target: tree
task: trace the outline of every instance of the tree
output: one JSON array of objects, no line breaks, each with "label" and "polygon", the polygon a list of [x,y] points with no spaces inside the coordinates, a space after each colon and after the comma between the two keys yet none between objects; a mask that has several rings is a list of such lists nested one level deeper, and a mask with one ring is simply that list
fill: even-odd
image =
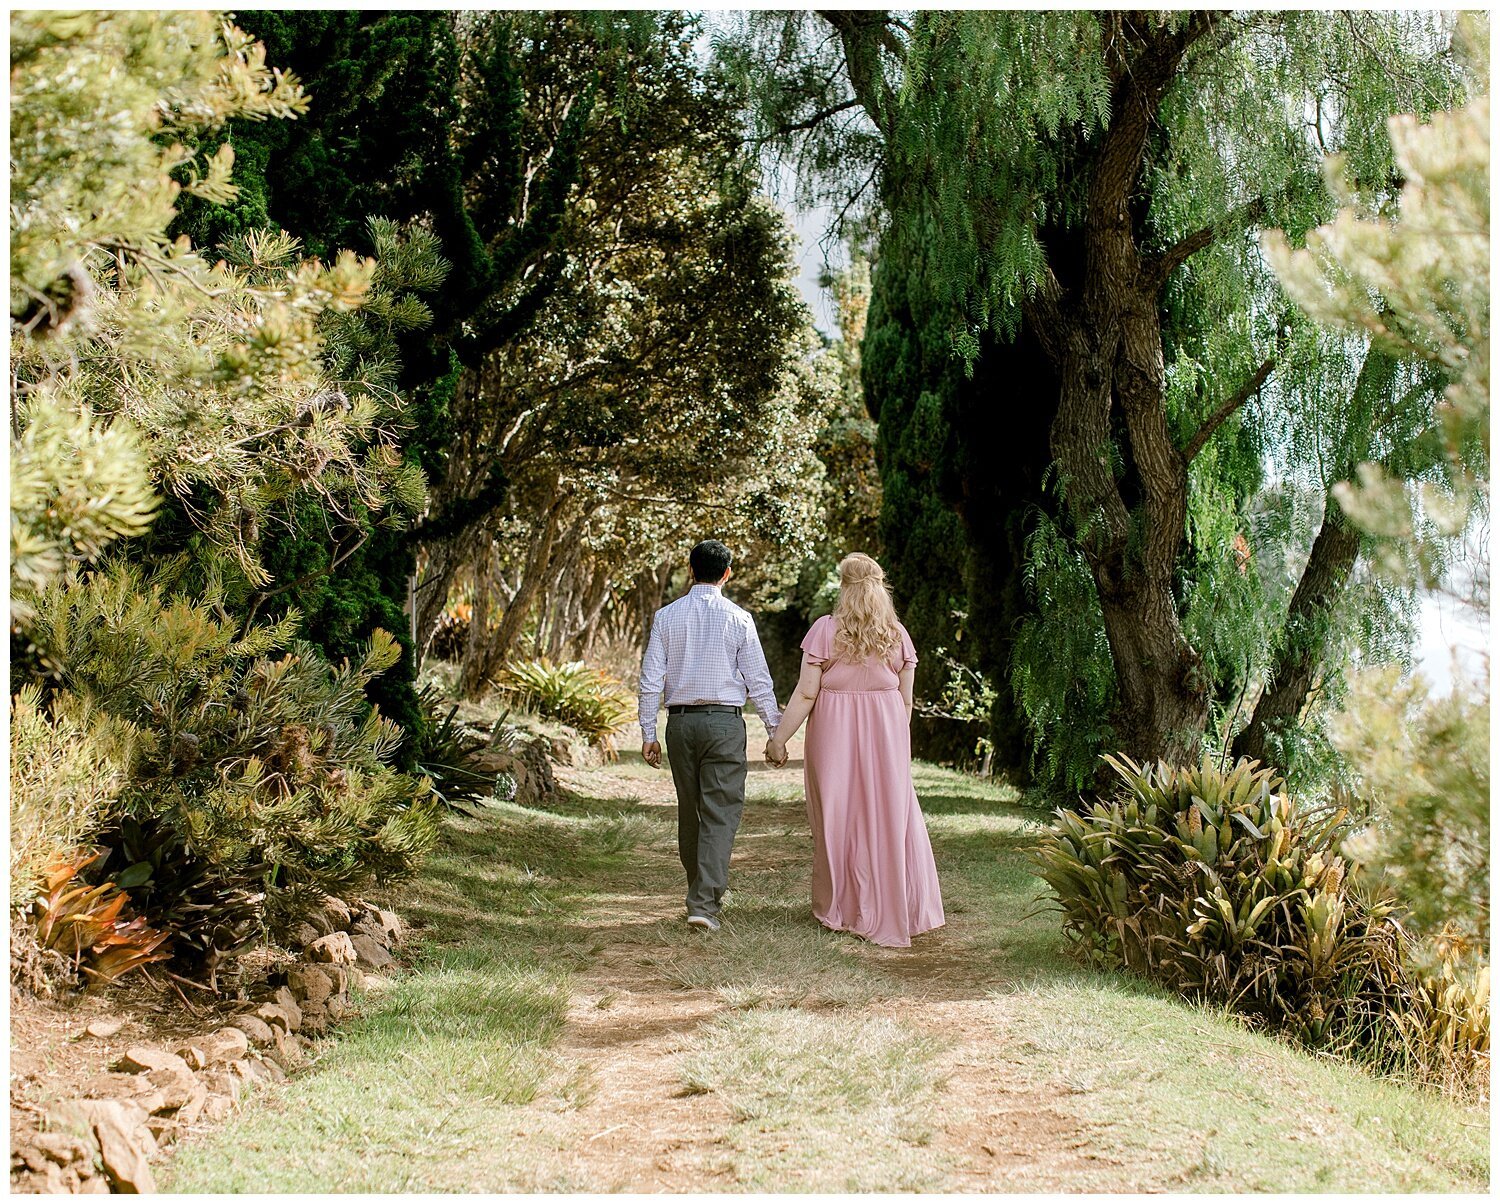
[{"label": "tree", "polygon": [[[983,340],[1039,348],[1042,370],[999,378],[1038,384],[1057,501],[1040,512],[1079,558],[1092,598],[1070,596],[1072,614],[1096,613],[1108,655],[1107,722],[1092,725],[1100,738],[1136,757],[1195,761],[1215,709],[1237,693],[1228,664],[1192,579],[1235,572],[1231,547],[1199,541],[1260,488],[1261,459],[1245,441],[1269,402],[1295,406],[1314,374],[1284,369],[1305,339],[1256,253],[1253,229],[1270,219],[1302,230],[1320,220],[1329,200],[1315,169],[1321,143],[1343,145],[1360,176],[1382,187],[1392,174],[1379,123],[1397,105],[1434,108],[1459,92],[1462,73],[1446,55],[1446,30],[1423,18],[1336,14],[916,13],[909,22],[886,13],[832,13],[754,21],[741,60],[761,67],[747,79],[768,134],[800,139],[815,166],[841,138],[860,163],[876,166],[890,243],[919,249],[923,289],[912,308],[934,304],[950,326],[950,344],[980,374],[993,353]],[[966,542],[1011,520],[1010,512],[969,508]],[[991,415],[1006,402],[993,396],[974,411]],[[965,419],[954,414],[956,442],[967,442]],[[850,113],[866,123],[851,137]]]},{"label": "tree", "polygon": [[[1373,355],[1399,358],[1437,376],[1445,386],[1442,404],[1427,411],[1412,440],[1435,471],[1413,485],[1413,475],[1382,459],[1357,458],[1358,482],[1351,464],[1332,491],[1354,525],[1376,537],[1383,570],[1403,583],[1440,587],[1447,544],[1487,510],[1489,418],[1489,182],[1488,95],[1422,123],[1410,115],[1392,116],[1388,128],[1403,182],[1395,205],[1378,205],[1351,183],[1338,186],[1343,204],[1333,220],[1308,234],[1303,249],[1294,250],[1284,234],[1267,232],[1265,250],[1295,299],[1321,323],[1371,342]],[[1352,767],[1356,794],[1370,804],[1371,824],[1348,848],[1398,890],[1433,961],[1487,963],[1489,919],[1488,665],[1477,680],[1461,676],[1448,698],[1433,698],[1419,678],[1404,679],[1398,665],[1373,666],[1359,675],[1348,708],[1336,719],[1335,740]],[[1485,555],[1467,567],[1467,600],[1487,613],[1489,566]],[[1487,83],[1483,22],[1472,16],[1462,30],[1466,51],[1479,60],[1478,73]],[[1329,171],[1336,181],[1343,165],[1334,160]]]}]

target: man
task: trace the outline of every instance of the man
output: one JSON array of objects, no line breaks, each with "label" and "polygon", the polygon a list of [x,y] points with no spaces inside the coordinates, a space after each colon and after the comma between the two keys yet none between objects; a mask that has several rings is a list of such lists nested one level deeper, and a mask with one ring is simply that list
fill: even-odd
[{"label": "man", "polygon": [[717,931],[733,843],[744,805],[746,774],[746,728],[740,713],[749,695],[770,735],[781,721],[773,684],[751,615],[722,596],[722,588],[731,576],[731,552],[722,542],[706,539],[689,554],[694,583],[690,593],[656,612],[640,675],[639,706],[643,759],[655,769],[661,765],[661,746],[657,738],[658,711],[664,695],[669,717],[666,740],[678,803],[680,856],[687,876],[687,923],[704,930]]}]

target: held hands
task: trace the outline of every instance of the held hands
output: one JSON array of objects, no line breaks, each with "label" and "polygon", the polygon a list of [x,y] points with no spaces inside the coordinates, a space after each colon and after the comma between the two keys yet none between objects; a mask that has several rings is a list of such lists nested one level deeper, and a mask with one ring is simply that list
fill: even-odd
[{"label": "held hands", "polygon": [[661,762],[661,747],[659,741],[643,742],[642,749],[642,757],[647,764],[654,769],[660,768]]},{"label": "held hands", "polygon": [[764,757],[767,763],[776,768],[784,767],[788,760],[788,754],[784,742],[774,736],[769,739],[765,749]]}]

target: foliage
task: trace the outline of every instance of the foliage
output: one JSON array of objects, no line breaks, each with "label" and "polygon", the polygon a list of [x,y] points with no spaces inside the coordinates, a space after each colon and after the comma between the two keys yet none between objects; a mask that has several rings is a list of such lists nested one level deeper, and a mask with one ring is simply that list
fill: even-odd
[{"label": "foliage", "polygon": [[[1462,99],[1473,75],[1449,52],[1450,22],[1425,15],[928,11],[911,13],[750,13],[716,49],[744,94],[757,134],[797,161],[807,193],[840,198],[837,213],[883,217],[865,366],[867,392],[881,428],[887,547],[902,604],[938,629],[962,610],[976,636],[972,665],[996,679],[1014,675],[995,715],[996,737],[1029,705],[1035,768],[1063,785],[1087,772],[1103,736],[1141,756],[1187,759],[1233,735],[1246,687],[1280,680],[1284,689],[1257,691],[1256,733],[1317,723],[1339,688],[1337,668],[1354,632],[1382,646],[1400,629],[1401,598],[1364,590],[1351,555],[1309,557],[1302,563],[1324,586],[1301,595],[1285,570],[1307,546],[1285,522],[1251,530],[1270,493],[1372,452],[1409,479],[1427,471],[1410,440],[1435,399],[1431,383],[1389,376],[1359,401],[1390,424],[1323,423],[1319,440],[1286,438],[1286,416],[1310,417],[1356,392],[1363,358],[1292,311],[1254,241],[1255,227],[1270,222],[1299,234],[1327,219],[1332,199],[1317,170],[1322,151],[1339,149],[1369,193],[1389,192],[1397,181],[1384,118],[1401,107],[1427,113]],[[1042,520],[1080,556],[1099,608],[1100,640],[1068,605],[1041,610],[1022,578],[1028,550],[1052,553],[1058,540],[1031,538]],[[1080,692],[1044,658],[1051,645],[1104,652],[1111,663]],[[1066,562],[1056,555],[1031,576],[1033,587]],[[1048,742],[1077,731],[1080,741],[1055,753]],[[914,604],[936,590],[966,597]]]},{"label": "foliage", "polygon": [[1049,518],[1039,516],[1028,539],[1023,580],[1035,611],[1021,621],[1014,643],[1010,682],[1018,705],[1035,735],[1031,768],[1038,780],[1078,794],[1085,790],[1095,774],[1097,749],[1110,745],[1112,733],[1108,723],[1114,696],[1114,671],[1094,585],[1082,555]]},{"label": "foliage", "polygon": [[513,662],[505,667],[498,687],[516,703],[574,728],[605,749],[612,749],[612,736],[626,725],[633,714],[633,700],[620,684],[601,670],[589,668],[582,661],[558,664],[542,659]]},{"label": "foliage", "polygon": [[151,928],[141,916],[127,916],[128,895],[113,881],[94,886],[79,881],[79,873],[101,855],[86,853],[72,860],[60,859],[48,867],[42,883],[42,890],[34,902],[38,942],[43,948],[59,950],[72,958],[73,965],[95,980],[109,984],[132,970],[168,958],[171,933]]},{"label": "foliage", "polygon": [[496,720],[488,737],[457,718],[458,705],[451,705],[443,713],[444,691],[434,683],[419,691],[419,699],[428,715],[419,764],[420,771],[430,780],[434,797],[449,808],[471,814],[468,804],[487,797],[513,793],[514,783],[507,788],[500,774],[478,768],[475,756],[486,749],[513,750],[517,736],[516,730],[506,725],[507,713]]},{"label": "foliage", "polygon": [[582,14],[488,14],[470,33],[481,48],[489,37],[521,47],[542,38],[552,53],[515,56],[518,88],[542,98],[519,126],[520,143],[538,160],[570,97],[596,74],[604,79],[577,147],[577,202],[560,216],[557,238],[569,257],[524,328],[461,378],[451,400],[453,443],[423,536],[420,634],[435,632],[443,609],[459,601],[473,608],[464,661],[464,690],[480,692],[508,659],[525,650],[556,659],[599,638],[632,639],[662,600],[669,574],[696,540],[713,534],[737,549],[737,583],[757,604],[779,602],[813,545],[824,510],[823,468],[813,443],[830,415],[838,386],[831,356],[820,350],[793,282],[791,233],[784,216],[756,194],[755,165],[746,161],[731,107],[692,49],[690,18],[665,13],[631,53]]},{"label": "foliage", "polygon": [[[364,685],[400,655],[394,640],[377,632],[359,663],[331,669],[310,648],[291,639],[296,617],[241,633],[221,616],[222,596],[197,601],[125,566],[115,566],[48,592],[38,603],[39,640],[58,652],[61,686],[100,712],[132,727],[132,754],[122,798],[126,816],[149,828],[148,839],[164,828],[175,845],[155,860],[175,885],[148,882],[142,897],[148,915],[171,914],[183,946],[212,960],[240,945],[243,926],[197,905],[219,894],[227,910],[240,910],[249,892],[259,896],[256,919],[278,930],[325,892],[345,893],[373,877],[384,882],[404,877],[435,836],[427,785],[388,766],[402,733],[364,700]],[[102,831],[96,839],[107,848],[121,847],[125,833]]]},{"label": "foliage", "polygon": [[128,754],[119,725],[110,725],[66,693],[42,703],[38,687],[30,684],[12,697],[10,721],[10,905],[13,914],[25,908],[34,896],[51,860],[62,851],[86,846],[117,815]]},{"label": "foliage", "polygon": [[[1319,322],[1366,337],[1392,354],[1436,364],[1450,382],[1429,438],[1439,441],[1450,468],[1444,491],[1431,484],[1421,490],[1421,512],[1442,535],[1457,535],[1487,493],[1489,417],[1489,155],[1488,95],[1452,111],[1433,114],[1425,123],[1413,114],[1394,115],[1387,124],[1403,186],[1389,216],[1383,197],[1367,198],[1339,177],[1344,165],[1336,159],[1329,162],[1329,183],[1343,204],[1333,221],[1308,233],[1305,248],[1293,251],[1280,231],[1265,234],[1265,251],[1293,298]],[[1412,538],[1419,521],[1399,473],[1369,461],[1359,467],[1359,484],[1344,483],[1336,490],[1341,504],[1362,527],[1381,536],[1388,569],[1433,585],[1439,574],[1431,542]],[[1472,38],[1488,37],[1478,28]]]},{"label": "foliage", "polygon": [[1358,678],[1346,708],[1335,723],[1335,741],[1355,773],[1354,791],[1370,812],[1370,825],[1344,842],[1344,853],[1388,882],[1408,909],[1414,930],[1433,946],[1442,945],[1442,959],[1463,962],[1488,959],[1490,919],[1489,819],[1490,805],[1488,688],[1474,690],[1462,683],[1448,696],[1432,698],[1420,677],[1404,676],[1399,664],[1367,669]]},{"label": "foliage", "polygon": [[1157,979],[1182,994],[1226,1003],[1311,1045],[1371,1039],[1401,1003],[1403,939],[1390,905],[1355,891],[1346,862],[1336,853],[1346,816],[1308,813],[1283,792],[1274,771],[1241,760],[1226,774],[1206,760],[1198,769],[1176,769],[1163,764],[1143,769],[1124,757],[1107,760],[1123,785],[1117,798],[1078,815],[1060,809],[1055,826],[1037,849],[1040,871],[1064,914],[1064,929],[1092,955]]},{"label": "foliage", "polygon": [[173,957],[183,966],[205,966],[213,976],[221,960],[242,954],[265,935],[265,877],[272,867],[267,862],[250,860],[230,867],[218,864],[198,854],[166,820],[147,814],[141,819],[125,813],[102,836],[109,847],[105,868],[133,880],[138,908],[174,937]]},{"label": "foliage", "polygon": [[1445,959],[1434,971],[1417,973],[1413,986],[1413,1005],[1396,1017],[1406,1063],[1416,1080],[1453,1092],[1483,1094],[1488,1086],[1490,1055],[1490,966],[1466,965]]}]

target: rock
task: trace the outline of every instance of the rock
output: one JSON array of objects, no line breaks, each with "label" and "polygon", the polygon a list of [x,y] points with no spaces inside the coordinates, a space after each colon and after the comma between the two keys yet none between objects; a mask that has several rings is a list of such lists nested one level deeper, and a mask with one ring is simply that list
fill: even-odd
[{"label": "rock", "polygon": [[147,1072],[145,1076],[159,1092],[162,1098],[161,1104],[150,1110],[154,1113],[179,1110],[196,1096],[202,1089],[196,1078],[184,1065],[181,1070],[171,1067],[164,1067]]},{"label": "rock", "polygon": [[333,930],[330,926],[322,930],[308,922],[302,921],[294,925],[287,934],[287,942],[290,947],[296,949],[305,949],[321,936]]},{"label": "rock", "polygon": [[288,1027],[291,1031],[297,1031],[301,1026],[301,1011],[296,999],[289,987],[278,987],[272,999],[272,1003],[283,1010],[289,1020]]},{"label": "rock", "polygon": [[116,1035],[124,1028],[125,1020],[118,1018],[100,1018],[89,1023],[83,1032],[88,1036],[100,1039],[107,1039]]},{"label": "rock", "polygon": [[346,931],[352,923],[354,918],[352,909],[348,903],[334,896],[325,896],[321,906],[321,911],[331,926],[331,931]]},{"label": "rock", "polygon": [[118,1072],[107,1072],[92,1076],[80,1085],[80,1092],[85,1097],[101,1099],[128,1099],[150,1095],[155,1088],[143,1075]]},{"label": "rock", "polygon": [[110,1189],[107,1181],[103,1176],[93,1175],[88,1177],[81,1178],[76,1190],[77,1193],[102,1194],[110,1194]]},{"label": "rock", "polygon": [[155,1047],[145,1046],[131,1046],[116,1064],[119,1068],[131,1072],[146,1072],[164,1068],[190,1075],[190,1067],[181,1056]]},{"label": "rock", "polygon": [[93,1143],[84,1141],[70,1134],[59,1132],[39,1132],[31,1136],[30,1140],[33,1146],[51,1161],[64,1166],[75,1163],[92,1162],[94,1150]]},{"label": "rock", "polygon": [[12,1154],[13,1163],[18,1160],[28,1169],[36,1173],[46,1175],[49,1170],[56,1170],[58,1165],[55,1160],[49,1158],[44,1152],[32,1145],[23,1143],[13,1145]]},{"label": "rock", "polygon": [[73,1102],[86,1118],[98,1143],[100,1161],[110,1181],[118,1191],[132,1193],[155,1192],[155,1181],[146,1160],[158,1151],[155,1141],[137,1114],[120,1102],[103,1100],[80,1100]]},{"label": "rock", "polygon": [[235,1105],[233,1100],[223,1095],[209,1095],[201,1114],[201,1119],[210,1124],[222,1121],[232,1112]]},{"label": "rock", "polygon": [[213,1100],[220,1097],[227,1098],[231,1104],[237,1104],[240,1098],[242,1078],[226,1069],[214,1071],[204,1079],[204,1086],[210,1095],[204,1109],[205,1113],[211,1109]]},{"label": "rock", "polygon": [[375,911],[386,934],[388,946],[393,947],[401,942],[404,934],[404,929],[401,921],[395,912],[386,909],[376,908]]},{"label": "rock", "polygon": [[302,1033],[314,1036],[320,1036],[327,1032],[330,1022],[330,1018],[326,1010],[321,1007],[317,1010],[309,1012],[304,1009]]},{"label": "rock", "polygon": [[[283,1033],[292,1031],[291,1020],[287,1012],[282,1006],[272,1003],[262,1003],[253,1011],[253,1017],[274,1032],[278,1030]],[[243,1021],[250,1017],[243,1017],[238,1022],[243,1028]]]},{"label": "rock", "polygon": [[356,952],[348,934],[341,931],[337,931],[318,938],[307,949],[309,957],[316,962],[338,965],[350,965],[356,962]]},{"label": "rock", "polygon": [[368,935],[356,934],[352,939],[351,943],[356,955],[356,965],[379,971],[393,964],[394,960],[383,945]]},{"label": "rock", "polygon": [[274,1040],[271,1026],[257,1014],[243,1014],[235,1018],[235,1027],[244,1033],[253,1044],[260,1046],[270,1046]]},{"label": "rock", "polygon": [[304,1011],[308,1005],[318,1005],[334,991],[332,978],[325,969],[319,967],[299,965],[290,968],[287,973],[290,990],[303,1005]]},{"label": "rock", "polygon": [[286,1071],[276,1060],[269,1058],[258,1060],[263,1073],[272,1082],[284,1082],[287,1077]]},{"label": "rock", "polygon": [[275,1055],[283,1067],[289,1071],[301,1065],[305,1060],[303,1045],[299,1038],[294,1034],[285,1034],[282,1038]]},{"label": "rock", "polygon": [[325,1009],[328,1019],[335,1022],[350,1014],[352,1009],[346,996],[339,995],[333,995],[325,1003]]},{"label": "rock", "polygon": [[356,921],[350,933],[353,938],[365,937],[383,945],[388,939],[384,926],[377,915],[369,911],[363,911]]},{"label": "rock", "polygon": [[185,1046],[178,1051],[190,1066],[196,1060],[200,1060],[199,1068],[233,1060],[243,1056],[249,1048],[249,1039],[243,1031],[231,1026],[195,1039],[189,1046]]},{"label": "rock", "polygon": [[146,1127],[158,1144],[158,1146],[164,1146],[175,1142],[180,1133],[180,1127],[176,1119],[163,1116],[151,1116],[146,1123]]},{"label": "rock", "polygon": [[203,1111],[208,1099],[208,1090],[204,1084],[195,1081],[193,1094],[183,1103],[177,1111],[174,1118],[179,1124],[185,1127],[193,1125],[199,1118]]}]

